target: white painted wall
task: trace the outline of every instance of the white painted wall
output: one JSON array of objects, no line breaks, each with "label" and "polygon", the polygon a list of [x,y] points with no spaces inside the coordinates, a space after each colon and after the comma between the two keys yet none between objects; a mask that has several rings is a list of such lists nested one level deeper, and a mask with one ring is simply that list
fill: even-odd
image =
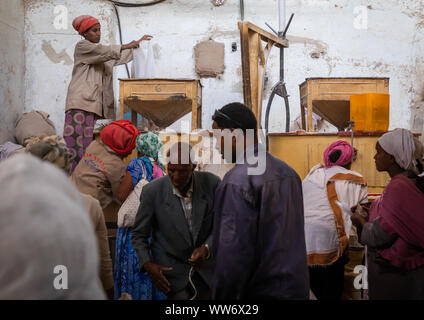
[{"label": "white painted wall", "polygon": [[12,131],[18,115],[24,111],[24,73],[25,69],[24,54],[24,8],[23,1],[19,0],[9,1],[11,0],[0,0],[0,127]]},{"label": "white painted wall", "polygon": [[[397,0],[287,0],[287,15],[293,12],[295,16],[289,32],[290,47],[286,52],[286,80],[290,97],[292,120],[300,114],[298,85],[307,77],[390,77],[391,109],[391,128],[400,127],[410,128],[423,98],[424,81],[422,68],[424,64],[423,56],[424,0],[417,1]],[[202,79],[203,88],[203,127],[210,128],[212,111],[231,101],[242,101],[242,89],[240,43],[237,23],[240,19],[239,0],[227,0],[224,6],[214,7],[209,0],[168,0],[161,4],[137,9],[120,8],[124,42],[139,38],[144,34],[152,34],[157,64],[157,76],[173,78],[195,78],[193,47],[200,41],[210,38],[225,44],[225,72],[219,79]],[[25,82],[26,92],[25,99],[27,109],[37,108],[49,112],[58,129],[62,131],[66,92],[71,76],[74,45],[80,38],[72,28],[71,23],[73,18],[81,14],[89,14],[100,18],[103,30],[103,43],[118,43],[117,28],[113,7],[105,0],[26,0],[25,13],[26,71]],[[245,0],[245,21],[250,21],[266,29],[265,21],[278,28],[277,0]],[[268,79],[264,104],[266,104],[271,86],[279,79],[279,52],[274,48],[269,61],[267,74]],[[57,30],[53,27],[54,7],[63,4],[68,10],[68,30]],[[271,113],[271,131],[282,131],[285,124],[284,113],[277,99]],[[354,9],[361,5],[365,10],[368,22],[367,29],[358,29],[358,14]],[[116,77],[126,77],[124,66],[116,69]],[[232,42],[237,42],[238,50],[231,53]],[[422,130],[420,124],[415,121],[414,129]],[[116,81],[115,94],[117,98],[118,93]],[[311,58],[312,52],[319,58]],[[182,120],[190,120],[189,115]]]}]

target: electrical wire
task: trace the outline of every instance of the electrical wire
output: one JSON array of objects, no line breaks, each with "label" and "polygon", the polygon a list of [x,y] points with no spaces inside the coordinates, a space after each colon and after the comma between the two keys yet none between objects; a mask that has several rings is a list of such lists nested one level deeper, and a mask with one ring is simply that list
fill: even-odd
[{"label": "electrical wire", "polygon": [[114,5],[124,7],[142,7],[155,5],[165,1],[166,0],[157,0],[145,3],[128,3],[120,1],[111,0],[107,0],[113,3]]},{"label": "electrical wire", "polygon": [[[122,35],[122,31],[121,27],[120,18],[117,6],[114,3],[113,5],[115,10],[116,18],[117,16],[118,28],[119,32],[120,44],[123,45]],[[127,71],[127,77],[130,78],[130,75],[128,65],[129,64],[125,63],[126,73]]]},{"label": "electrical wire", "polygon": [[194,291],[194,295],[188,300],[195,300],[198,294],[196,286],[195,286],[193,281],[192,279],[195,269],[194,271],[194,267],[191,267],[189,273],[189,282],[192,287]]}]

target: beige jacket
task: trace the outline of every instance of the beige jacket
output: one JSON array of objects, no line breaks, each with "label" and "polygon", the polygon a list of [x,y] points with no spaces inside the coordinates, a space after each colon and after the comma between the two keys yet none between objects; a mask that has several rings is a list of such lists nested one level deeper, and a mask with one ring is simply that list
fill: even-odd
[{"label": "beige jacket", "polygon": [[81,193],[85,201],[86,207],[93,225],[95,231],[98,244],[100,259],[100,279],[102,284],[105,291],[110,289],[110,288],[114,287],[113,271],[112,260],[110,254],[110,250],[109,246],[107,230],[103,213],[102,209],[99,202],[95,199],[89,195]]},{"label": "beige jacket", "polygon": [[116,115],[114,105],[113,82],[113,67],[119,65],[130,62],[133,58],[133,49],[121,50],[121,45],[116,45],[106,46],[99,44],[95,44],[85,39],[78,42],[75,48],[74,59],[74,66],[72,75],[72,79],[68,88],[68,92],[66,102],[66,111],[73,109],[78,109],[97,114],[101,118],[115,119]]},{"label": "beige jacket", "polygon": [[118,155],[118,154],[102,142],[94,140],[86,150],[85,154],[76,167],[72,174],[71,179],[77,187],[80,192],[90,195],[99,201],[103,209],[109,206],[112,202],[114,198],[113,193],[113,186],[122,181],[126,174],[126,165]]}]

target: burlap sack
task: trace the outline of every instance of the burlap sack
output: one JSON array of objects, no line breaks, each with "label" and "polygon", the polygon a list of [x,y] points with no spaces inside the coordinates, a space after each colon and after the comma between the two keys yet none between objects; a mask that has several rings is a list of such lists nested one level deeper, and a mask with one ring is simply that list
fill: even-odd
[{"label": "burlap sack", "polygon": [[15,127],[15,136],[18,143],[24,146],[26,145],[26,140],[30,138],[39,136],[43,134],[49,136],[56,135],[56,131],[55,127],[53,123],[49,118],[49,114],[45,112],[35,110],[21,115],[16,122]]}]

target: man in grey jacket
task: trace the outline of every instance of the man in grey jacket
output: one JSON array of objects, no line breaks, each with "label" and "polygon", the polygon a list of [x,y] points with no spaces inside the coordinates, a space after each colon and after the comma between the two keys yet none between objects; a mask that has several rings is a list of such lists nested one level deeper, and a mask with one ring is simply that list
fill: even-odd
[{"label": "man in grey jacket", "polygon": [[141,202],[132,231],[132,244],[139,258],[141,270],[147,272],[155,288],[167,294],[169,300],[185,300],[193,298],[205,300],[211,297],[210,285],[212,274],[212,260],[210,256],[210,249],[212,245],[213,207],[215,191],[220,182],[220,178],[210,173],[193,171],[196,167],[191,156],[183,157],[191,152],[191,147],[184,143],[176,143],[167,154],[170,159],[167,167],[169,175],[153,181],[144,187],[141,196]]}]

